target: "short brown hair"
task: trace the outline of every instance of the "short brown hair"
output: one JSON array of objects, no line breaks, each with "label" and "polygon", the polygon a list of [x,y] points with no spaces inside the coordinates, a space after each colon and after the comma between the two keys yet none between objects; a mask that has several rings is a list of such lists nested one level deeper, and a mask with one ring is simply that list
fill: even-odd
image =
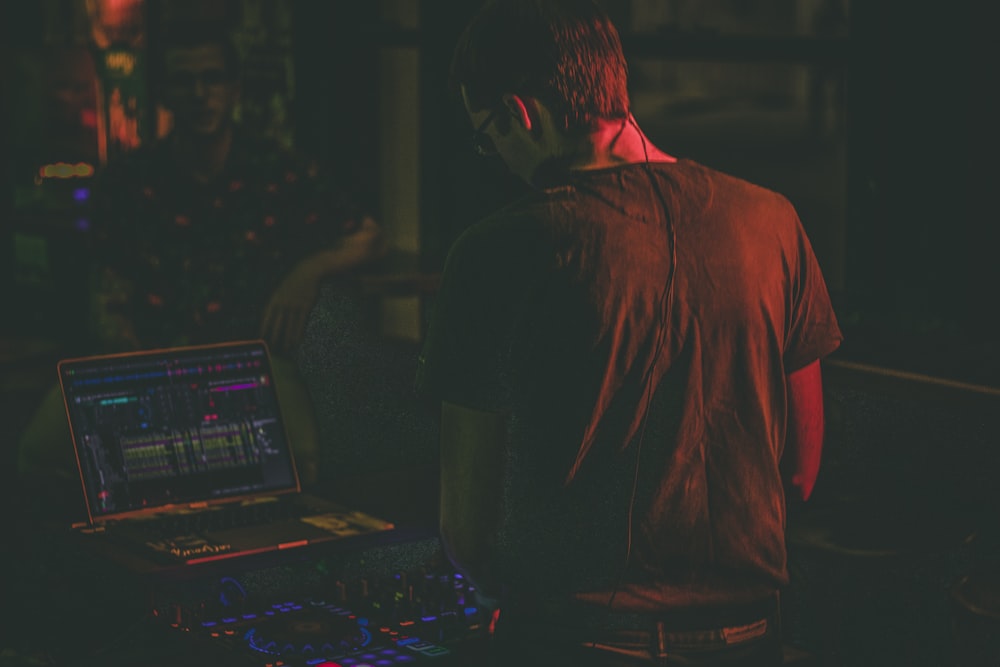
[{"label": "short brown hair", "polygon": [[489,0],[463,31],[455,50],[451,66],[450,81],[453,91],[465,87],[470,107],[475,110],[497,107],[503,94],[518,93],[538,97],[564,119],[564,128],[570,133],[591,130],[599,119],[623,119],[628,113],[627,67],[617,30],[604,10],[593,0]]}]

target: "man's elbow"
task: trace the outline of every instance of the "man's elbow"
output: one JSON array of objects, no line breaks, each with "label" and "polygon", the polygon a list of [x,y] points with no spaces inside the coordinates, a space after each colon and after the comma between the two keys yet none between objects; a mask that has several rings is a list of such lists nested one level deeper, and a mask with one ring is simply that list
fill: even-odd
[{"label": "man's elbow", "polygon": [[788,375],[788,441],[786,448],[786,460],[782,462],[786,470],[787,490],[791,497],[803,501],[808,500],[812,493],[818,477],[822,454],[824,430],[823,394],[819,361]]},{"label": "man's elbow", "polygon": [[787,485],[789,487],[787,493],[795,500],[805,502],[810,498],[818,476],[818,468],[814,471],[804,472],[800,472],[793,474]]}]

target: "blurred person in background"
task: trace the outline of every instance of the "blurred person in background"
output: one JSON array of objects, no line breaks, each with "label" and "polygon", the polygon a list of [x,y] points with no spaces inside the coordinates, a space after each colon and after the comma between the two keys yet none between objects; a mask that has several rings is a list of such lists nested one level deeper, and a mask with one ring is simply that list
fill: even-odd
[{"label": "blurred person in background", "polygon": [[[240,96],[240,62],[236,48],[221,25],[176,25],[166,35],[153,61],[162,87],[160,98],[173,117],[173,128],[166,137],[113,160],[101,176],[94,196],[91,340],[96,354],[263,338],[272,352],[276,387],[304,485],[316,483],[321,455],[316,419],[308,391],[297,370],[295,354],[323,282],[348,275],[384,254],[384,238],[375,220],[325,179],[317,166],[268,139],[254,135],[233,119]],[[19,472],[24,476],[76,477],[76,466],[58,386],[46,396],[19,442]]]}]

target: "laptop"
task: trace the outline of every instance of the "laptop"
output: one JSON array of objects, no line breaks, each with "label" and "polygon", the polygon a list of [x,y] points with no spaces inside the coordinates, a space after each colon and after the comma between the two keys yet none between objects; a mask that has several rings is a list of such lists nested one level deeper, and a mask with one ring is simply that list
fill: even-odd
[{"label": "laptop", "polygon": [[253,340],[62,360],[57,367],[85,500],[88,521],[73,525],[79,532],[104,534],[111,541],[157,563],[193,564],[297,547],[392,529],[391,523],[302,492],[293,454],[280,410],[268,349],[263,341]]}]

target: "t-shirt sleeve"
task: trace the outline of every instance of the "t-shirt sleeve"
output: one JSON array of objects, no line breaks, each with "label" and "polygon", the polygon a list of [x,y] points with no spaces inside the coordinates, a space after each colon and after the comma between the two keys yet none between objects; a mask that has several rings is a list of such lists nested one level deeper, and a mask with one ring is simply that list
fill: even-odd
[{"label": "t-shirt sleeve", "polygon": [[795,215],[795,230],[794,259],[792,263],[791,308],[786,336],[783,358],[786,375],[828,355],[838,348],[843,338],[819,264],[799,219]]},{"label": "t-shirt sleeve", "polygon": [[422,353],[419,357],[415,387],[419,398],[431,410],[439,409],[440,403],[445,401],[481,410],[502,411],[508,406],[503,386],[504,344],[507,328],[503,321],[502,297],[496,288],[499,275],[491,266],[490,255],[481,238],[467,232],[453,246],[446,261],[440,288],[435,299]]}]

